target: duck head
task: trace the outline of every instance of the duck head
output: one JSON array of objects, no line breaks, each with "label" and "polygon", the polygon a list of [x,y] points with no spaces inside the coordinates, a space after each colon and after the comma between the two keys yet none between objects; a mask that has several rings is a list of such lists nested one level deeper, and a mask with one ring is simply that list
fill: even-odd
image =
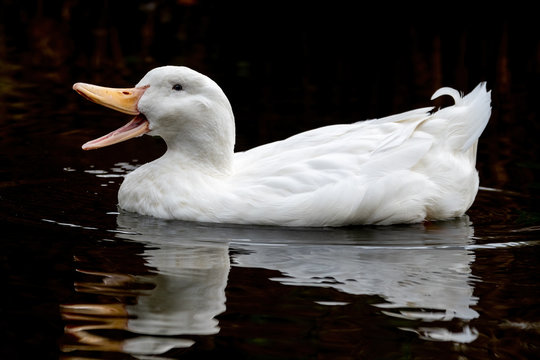
[{"label": "duck head", "polygon": [[144,134],[160,136],[165,140],[169,152],[182,155],[194,161],[215,163],[214,165],[224,166],[223,162],[231,161],[234,150],[235,134],[234,117],[230,103],[221,89],[213,80],[187,67],[173,66],[163,66],[152,70],[146,74],[134,88],[110,88],[77,82],[73,87],[80,95],[98,104],[135,116],[131,121],[122,127],[100,138],[85,143],[81,148],[88,150],[104,147]]}]

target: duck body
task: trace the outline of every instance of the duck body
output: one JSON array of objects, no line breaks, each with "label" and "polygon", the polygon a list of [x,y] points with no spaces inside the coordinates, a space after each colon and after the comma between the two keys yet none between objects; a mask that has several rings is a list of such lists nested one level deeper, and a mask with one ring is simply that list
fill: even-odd
[{"label": "duck body", "polygon": [[[381,225],[450,219],[463,215],[472,204],[478,191],[479,179],[475,166],[477,142],[490,117],[490,94],[483,83],[465,97],[453,89],[441,88],[433,96],[451,95],[456,104],[433,112],[431,108],[423,108],[383,118],[348,124],[328,126],[301,133],[286,139],[260,146],[244,152],[234,152],[234,119],[230,105],[222,91],[212,80],[192,70],[181,67],[165,67],[152,70],[135,88],[147,87],[145,93],[138,100],[138,111],[148,119],[148,133],[164,137],[168,149],[162,157],[138,168],[126,176],[119,190],[119,206],[125,210],[161,218],[208,222],[288,226],[338,226],[376,224]],[[153,110],[161,105],[157,99],[177,95],[164,92],[153,94],[165,80],[168,86],[181,82],[185,103],[180,111],[175,104],[169,109]]]}]

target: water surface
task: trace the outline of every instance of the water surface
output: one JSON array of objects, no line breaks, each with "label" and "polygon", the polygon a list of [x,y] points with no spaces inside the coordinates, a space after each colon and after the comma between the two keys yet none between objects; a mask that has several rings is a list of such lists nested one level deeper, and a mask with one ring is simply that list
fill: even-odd
[{"label": "water surface", "polygon": [[9,354],[37,351],[72,358],[150,358],[163,359],[212,357],[230,355],[242,358],[436,358],[531,358],[537,354],[539,285],[536,280],[540,238],[536,220],[537,208],[531,208],[528,198],[515,193],[483,188],[469,215],[453,221],[383,227],[355,227],[335,229],[315,229],[217,225],[162,220],[119,211],[115,204],[116,191],[123,175],[142,160],[118,161],[102,160],[99,165],[86,165],[83,157],[67,154],[71,167],[60,167],[64,160],[43,179],[39,175],[42,168],[37,161],[28,178],[2,184],[4,271],[8,293],[4,331]]}]

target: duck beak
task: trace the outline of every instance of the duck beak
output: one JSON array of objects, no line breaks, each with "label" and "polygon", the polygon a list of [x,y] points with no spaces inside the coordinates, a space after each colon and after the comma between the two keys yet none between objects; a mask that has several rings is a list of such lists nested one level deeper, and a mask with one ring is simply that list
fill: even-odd
[{"label": "duck beak", "polygon": [[128,124],[104,136],[86,143],[81,147],[85,150],[96,149],[117,143],[143,134],[149,132],[149,124],[145,116],[138,111],[138,102],[148,87],[125,88],[121,89],[104,87],[83,83],[75,83],[73,89],[85,98],[93,102],[130,115],[137,115]]}]

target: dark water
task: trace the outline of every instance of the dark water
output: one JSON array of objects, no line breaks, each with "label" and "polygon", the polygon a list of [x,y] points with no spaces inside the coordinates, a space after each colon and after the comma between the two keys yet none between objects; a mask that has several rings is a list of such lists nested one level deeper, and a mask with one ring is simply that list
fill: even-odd
[{"label": "dark water", "polygon": [[[372,23],[359,25],[346,10],[326,9],[296,25],[299,8],[284,13],[271,6],[274,21],[242,18],[232,9],[189,2],[132,2],[124,8],[108,1],[85,5],[70,1],[36,2],[26,7],[4,0],[0,30],[0,214],[3,301],[0,306],[1,359],[193,359],[227,357],[246,359],[527,359],[540,358],[540,287],[539,283],[540,233],[537,85],[540,75],[540,40],[525,23],[497,17],[474,27],[473,15],[454,36],[447,30],[400,22],[375,35],[365,31]],[[132,86],[149,68],[166,63],[188,64],[213,75],[230,96],[236,112],[239,150],[326,123],[353,121],[427,105],[430,94],[441,83],[469,91],[481,79],[493,90],[493,117],[480,142],[478,163],[483,187],[467,216],[453,221],[402,226],[331,229],[295,229],[212,225],[159,220],[118,211],[115,198],[123,174],[163,153],[163,143],[148,136],[98,151],[82,152],[79,145],[123,124],[128,118],[86,102],[71,91],[72,82],[85,81],[114,86]],[[360,37],[371,58],[355,55],[347,46],[353,33]],[[325,13],[344,22],[324,29]],[[135,38],[128,37],[131,23],[138,24]]]},{"label": "dark water", "polygon": [[[117,211],[115,197],[121,175],[141,161],[116,162],[115,156],[127,155],[124,149],[94,166],[66,145],[43,156],[60,155],[64,160],[47,162],[39,155],[19,170],[28,174],[16,181],[2,183],[2,260],[5,301],[2,306],[2,337],[7,358],[56,358],[70,359],[195,358],[230,356],[253,359],[283,358],[450,359],[529,359],[538,356],[540,285],[537,277],[540,243],[537,210],[524,195],[504,191],[482,190],[468,216],[448,222],[402,226],[331,229],[291,229],[210,225],[160,220]],[[70,158],[69,167],[61,167]]]}]

